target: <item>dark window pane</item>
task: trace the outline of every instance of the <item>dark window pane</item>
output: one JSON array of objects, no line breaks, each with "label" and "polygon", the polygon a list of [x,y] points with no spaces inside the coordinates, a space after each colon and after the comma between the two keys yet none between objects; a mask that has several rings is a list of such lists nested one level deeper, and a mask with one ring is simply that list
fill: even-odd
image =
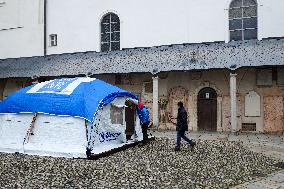
[{"label": "dark window pane", "polygon": [[119,22],[119,17],[115,14],[111,14],[111,22]]},{"label": "dark window pane", "polygon": [[120,32],[115,32],[111,34],[111,41],[120,41]]},{"label": "dark window pane", "polygon": [[243,0],[243,5],[246,6],[257,5],[255,1],[256,0]]},{"label": "dark window pane", "polygon": [[245,30],[244,33],[244,39],[246,40],[253,39],[257,39],[257,29],[251,29],[249,30]]},{"label": "dark window pane", "polygon": [[257,18],[244,18],[243,21],[244,27],[243,25],[244,29],[249,28],[257,28]]},{"label": "dark window pane", "polygon": [[241,18],[242,16],[242,8],[233,8],[235,9],[230,9],[229,12],[229,18]]},{"label": "dark window pane", "polygon": [[108,43],[102,43],[101,46],[101,50],[102,52],[106,52],[110,50],[110,44]]},{"label": "dark window pane", "polygon": [[230,20],[229,23],[229,30],[243,29],[242,28],[242,19],[237,19],[235,20]]},{"label": "dark window pane", "polygon": [[111,50],[120,50],[120,43],[118,42],[112,42],[111,45]]},{"label": "dark window pane", "polygon": [[110,34],[106,33],[102,33],[104,34],[101,34],[101,42],[109,42],[110,40]]},{"label": "dark window pane", "polygon": [[233,0],[230,5],[230,8],[237,7],[241,7],[242,5],[242,0]]},{"label": "dark window pane", "polygon": [[120,31],[120,23],[112,23],[111,26],[111,30],[114,31]]},{"label": "dark window pane", "polygon": [[242,40],[242,31],[231,31],[230,34],[230,39],[231,41],[235,41]]},{"label": "dark window pane", "polygon": [[110,21],[110,14],[106,15],[103,17],[102,23],[109,23]]},{"label": "dark window pane", "polygon": [[248,17],[257,16],[257,7],[244,7],[243,10],[243,17]]},{"label": "dark window pane", "polygon": [[111,32],[110,31],[110,24],[101,24],[101,33]]}]

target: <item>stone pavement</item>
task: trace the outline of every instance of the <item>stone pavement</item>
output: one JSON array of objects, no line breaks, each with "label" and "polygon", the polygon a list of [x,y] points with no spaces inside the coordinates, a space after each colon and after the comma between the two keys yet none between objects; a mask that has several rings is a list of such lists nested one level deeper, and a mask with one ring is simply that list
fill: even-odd
[{"label": "stone pavement", "polygon": [[[243,142],[243,144],[251,150],[255,152],[261,153],[267,156],[284,161],[284,135],[273,135],[253,133],[241,133],[237,135],[231,134],[232,133],[216,132],[188,132],[187,135],[191,138],[198,141],[199,140],[216,140],[235,141],[239,141]],[[158,138],[163,137],[174,139],[176,138],[176,132],[172,131],[159,131],[151,130],[150,133]]]},{"label": "stone pavement", "polygon": [[[239,141],[243,142],[244,146],[255,152],[260,153],[271,158],[279,160],[283,162],[282,168],[284,169],[284,135],[274,135],[251,133],[241,133],[236,135],[229,133],[207,132],[191,132],[186,134],[191,138],[195,140],[212,140]],[[232,189],[246,189],[244,188],[253,189],[284,189],[284,170],[277,172],[267,176],[265,175],[260,175],[257,179],[235,187]],[[159,138],[163,138],[164,137],[174,139],[176,133],[173,131],[164,131],[166,132],[152,130],[150,133]]]},{"label": "stone pavement", "polygon": [[233,189],[284,189],[284,170],[283,170],[276,173],[270,175],[265,178],[259,178],[253,181],[249,182],[246,183],[232,188]]}]

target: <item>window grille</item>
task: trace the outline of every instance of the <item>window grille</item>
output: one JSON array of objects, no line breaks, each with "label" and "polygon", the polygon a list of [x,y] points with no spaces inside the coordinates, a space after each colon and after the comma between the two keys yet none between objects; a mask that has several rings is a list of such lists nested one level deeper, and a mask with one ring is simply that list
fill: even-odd
[{"label": "window grille", "polygon": [[257,3],[253,0],[233,0],[230,5],[229,12],[229,23],[230,41],[247,40],[253,39],[257,39],[257,35],[258,31],[257,30],[258,26],[257,19]]},{"label": "window grille", "polygon": [[112,13],[108,13],[108,14],[104,16],[101,22],[101,51],[104,52],[118,50],[120,50],[120,20],[118,16],[116,14]]},{"label": "window grille", "polygon": [[57,46],[57,34],[51,34],[50,37],[50,46]]}]

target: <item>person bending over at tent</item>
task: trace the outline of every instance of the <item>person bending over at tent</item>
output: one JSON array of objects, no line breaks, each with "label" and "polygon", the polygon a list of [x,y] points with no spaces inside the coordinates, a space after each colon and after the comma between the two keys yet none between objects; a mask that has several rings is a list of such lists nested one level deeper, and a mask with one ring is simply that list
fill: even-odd
[{"label": "person bending over at tent", "polygon": [[148,126],[150,122],[150,118],[148,109],[143,103],[139,103],[137,106],[138,115],[140,120],[140,122],[142,126],[143,139],[142,143],[144,144],[146,143],[148,139],[148,135],[147,132]]},{"label": "person bending over at tent", "polygon": [[188,131],[187,114],[187,113],[184,107],[182,102],[178,102],[178,104],[177,104],[179,108],[178,107],[177,122],[176,126],[177,136],[177,141],[175,149],[175,151],[180,151],[181,138],[182,138],[190,144],[191,150],[191,152],[196,144],[197,143],[191,140],[185,136],[185,131]]}]

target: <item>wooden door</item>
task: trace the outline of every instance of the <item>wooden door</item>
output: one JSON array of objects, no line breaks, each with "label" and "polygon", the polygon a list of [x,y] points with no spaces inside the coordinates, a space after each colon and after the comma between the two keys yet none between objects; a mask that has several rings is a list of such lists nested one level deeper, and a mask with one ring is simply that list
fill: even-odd
[{"label": "wooden door", "polygon": [[126,131],[125,131],[127,139],[131,139],[129,138],[134,134],[135,128],[135,118],[136,108],[134,104],[128,101],[126,101],[126,106],[127,106],[125,110],[125,115],[126,127]]},{"label": "wooden door", "polygon": [[217,94],[215,90],[211,88],[208,87],[206,88],[201,89],[198,95],[197,111],[198,121],[198,130],[201,131],[217,131]]}]

